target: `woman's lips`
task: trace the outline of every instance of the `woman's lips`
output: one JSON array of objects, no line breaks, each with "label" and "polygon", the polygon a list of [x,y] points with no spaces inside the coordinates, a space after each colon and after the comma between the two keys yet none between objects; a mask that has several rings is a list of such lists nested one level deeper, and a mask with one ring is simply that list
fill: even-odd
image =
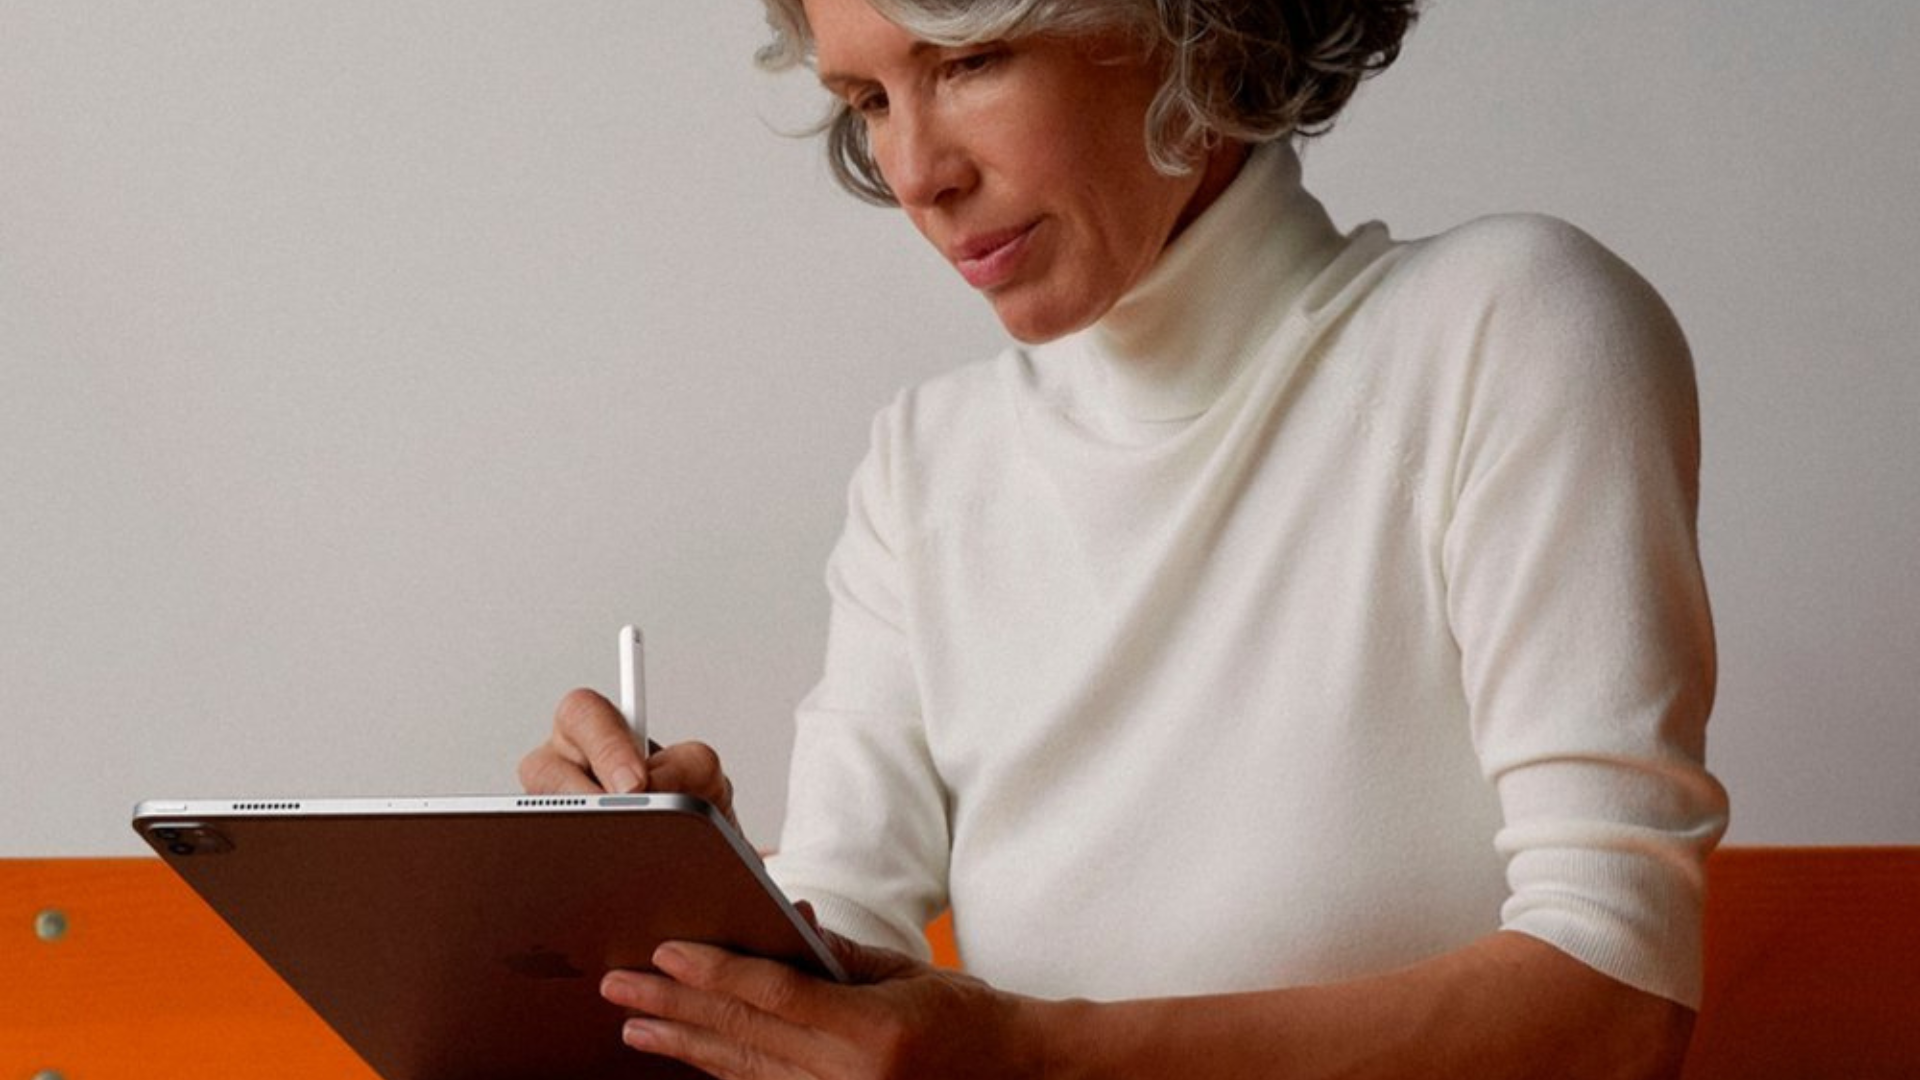
[{"label": "woman's lips", "polygon": [[952,262],[969,285],[979,290],[989,289],[1003,283],[1012,276],[1029,245],[1029,241],[1038,222],[971,238],[957,247]]}]

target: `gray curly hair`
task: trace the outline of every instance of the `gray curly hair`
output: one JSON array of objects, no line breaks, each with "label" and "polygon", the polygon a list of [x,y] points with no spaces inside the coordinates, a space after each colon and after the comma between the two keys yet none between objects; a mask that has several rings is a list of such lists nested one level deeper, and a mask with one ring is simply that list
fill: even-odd
[{"label": "gray curly hair", "polygon": [[[1254,143],[1321,134],[1330,128],[1363,79],[1386,68],[1397,58],[1403,37],[1415,21],[1417,0],[868,0],[879,13],[918,38],[950,46],[1044,34],[1075,36],[1119,31],[1166,59],[1164,81],[1147,114],[1147,147],[1154,166],[1170,176],[1191,171],[1202,150],[1224,139]],[[819,129],[826,133],[829,163],[838,182],[857,197],[881,205],[897,204],[869,150],[864,122],[843,103],[836,103]],[[774,39],[756,54],[762,68],[777,71],[813,64],[813,43],[802,0],[763,0]]]}]

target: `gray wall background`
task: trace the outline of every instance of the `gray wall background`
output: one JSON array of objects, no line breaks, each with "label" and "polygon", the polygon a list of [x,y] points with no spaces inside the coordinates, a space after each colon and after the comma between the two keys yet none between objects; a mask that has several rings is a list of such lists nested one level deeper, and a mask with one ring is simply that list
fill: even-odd
[{"label": "gray wall background", "polygon": [[[637,0],[329,0],[0,0],[0,819],[0,855],[134,853],[128,808],[148,796],[503,791],[567,687],[614,683],[614,630],[630,619],[648,628],[656,733],[713,741],[732,763],[749,832],[769,841],[782,813],[790,709],[815,676],[826,618],[821,573],[871,415],[898,387],[999,347],[991,314],[893,213],[858,206],[831,189],[814,143],[780,136],[813,118],[819,98],[806,76],[763,77],[748,60],[764,32],[753,0],[670,4]],[[1687,325],[1697,353],[1707,447],[1702,533],[1723,651],[1711,762],[1734,791],[1736,842],[1920,842],[1920,377],[1918,373],[1920,7],[1909,0],[1555,3],[1435,0],[1398,67],[1366,89],[1339,130],[1307,151],[1308,178],[1344,226],[1378,216],[1409,237],[1501,209],[1554,212],[1594,232],[1655,281]]]}]

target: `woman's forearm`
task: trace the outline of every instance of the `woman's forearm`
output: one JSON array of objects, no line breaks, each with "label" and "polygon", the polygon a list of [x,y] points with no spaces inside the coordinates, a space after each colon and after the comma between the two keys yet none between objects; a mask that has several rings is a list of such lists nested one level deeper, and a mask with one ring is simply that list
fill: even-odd
[{"label": "woman's forearm", "polygon": [[1498,933],[1457,951],[1390,974],[1337,984],[1230,995],[1108,1003],[1034,1002],[1028,1017],[1048,1065],[1047,1080],[1181,1076],[1183,1080],[1275,1078],[1526,1078],[1651,1080],[1677,1074],[1691,1027],[1692,1011],[1612,980],[1546,944],[1521,934]]}]

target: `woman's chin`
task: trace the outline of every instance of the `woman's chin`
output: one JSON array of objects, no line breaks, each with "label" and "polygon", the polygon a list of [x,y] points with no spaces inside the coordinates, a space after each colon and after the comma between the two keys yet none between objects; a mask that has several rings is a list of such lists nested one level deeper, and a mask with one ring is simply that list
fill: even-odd
[{"label": "woman's chin", "polygon": [[1073,333],[1095,322],[1105,309],[1089,303],[1064,304],[1045,300],[1016,290],[988,296],[1000,323],[1009,335],[1024,344],[1039,345]]}]

